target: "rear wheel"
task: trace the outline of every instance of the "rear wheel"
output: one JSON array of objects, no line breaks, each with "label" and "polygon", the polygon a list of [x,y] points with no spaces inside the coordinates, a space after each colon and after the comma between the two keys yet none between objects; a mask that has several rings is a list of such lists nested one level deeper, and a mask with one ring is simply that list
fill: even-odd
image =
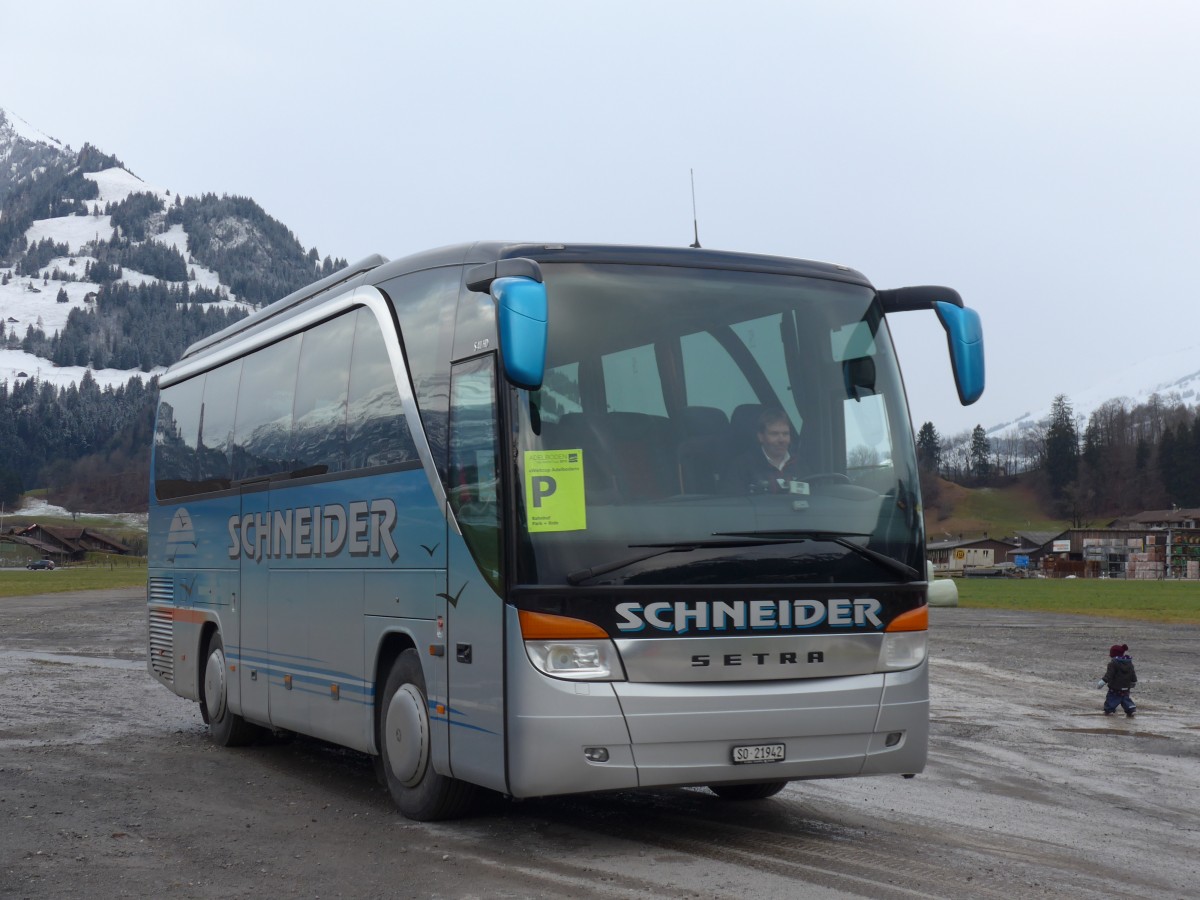
[{"label": "rear wheel", "polygon": [[420,822],[460,817],[470,810],[477,796],[477,787],[437,773],[431,765],[431,741],[428,703],[423,675],[417,650],[409,649],[401,653],[388,675],[377,714],[381,770],[384,782],[397,806],[406,817]]},{"label": "rear wheel", "polygon": [[764,799],[773,796],[783,789],[787,782],[783,781],[726,785],[710,785],[709,789],[723,800],[736,801],[742,801]]},{"label": "rear wheel", "polygon": [[247,723],[241,716],[231,712],[228,703],[227,675],[228,668],[220,633],[214,633],[210,642],[204,668],[201,689],[201,706],[204,719],[209,724],[211,736],[216,743],[223,746],[242,746],[251,742],[259,731],[256,727]]}]

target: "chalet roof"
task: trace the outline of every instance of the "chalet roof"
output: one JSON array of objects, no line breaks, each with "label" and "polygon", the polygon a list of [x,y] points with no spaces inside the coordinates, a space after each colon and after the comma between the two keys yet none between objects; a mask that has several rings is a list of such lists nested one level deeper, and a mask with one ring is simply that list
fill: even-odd
[{"label": "chalet roof", "polygon": [[1065,529],[1058,531],[1018,531],[1015,536],[1021,541],[1023,545],[1030,545],[1040,547],[1050,543],[1057,538],[1066,533]]},{"label": "chalet roof", "polygon": [[1148,510],[1118,520],[1113,523],[1113,527],[1118,527],[1122,524],[1145,525],[1156,524],[1176,524],[1181,525],[1185,523],[1200,520],[1200,508],[1175,508],[1162,510]]},{"label": "chalet roof", "polygon": [[15,533],[25,538],[39,541],[50,548],[50,552],[61,553],[81,554],[88,551],[96,551],[123,554],[129,553],[131,549],[114,538],[94,529],[75,527],[51,526],[34,523]]},{"label": "chalet roof", "polygon": [[0,535],[0,541],[9,542],[20,545],[28,546],[43,555],[61,554],[63,549],[52,544],[42,541],[35,537],[29,536],[13,532]]}]

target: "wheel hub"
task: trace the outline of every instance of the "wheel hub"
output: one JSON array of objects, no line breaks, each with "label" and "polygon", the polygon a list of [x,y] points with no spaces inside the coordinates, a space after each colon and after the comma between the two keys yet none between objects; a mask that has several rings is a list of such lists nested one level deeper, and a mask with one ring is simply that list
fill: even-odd
[{"label": "wheel hub", "polygon": [[214,649],[208,658],[204,674],[204,698],[210,721],[220,721],[224,714],[226,705],[225,659],[223,653],[220,649]]},{"label": "wheel hub", "polygon": [[419,783],[424,774],[429,754],[429,735],[428,712],[421,692],[414,684],[403,684],[392,697],[388,707],[383,734],[388,763],[394,777],[406,787],[411,787]]}]

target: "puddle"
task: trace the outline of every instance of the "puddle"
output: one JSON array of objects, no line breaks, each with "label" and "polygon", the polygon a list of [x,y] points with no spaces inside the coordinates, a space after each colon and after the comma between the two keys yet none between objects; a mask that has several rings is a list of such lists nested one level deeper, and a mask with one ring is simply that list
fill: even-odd
[{"label": "puddle", "polygon": [[143,660],[130,660],[107,657],[96,657],[38,652],[30,652],[10,650],[0,651],[0,661],[36,662],[65,665],[79,665],[93,667],[124,669],[143,669],[147,666]]}]

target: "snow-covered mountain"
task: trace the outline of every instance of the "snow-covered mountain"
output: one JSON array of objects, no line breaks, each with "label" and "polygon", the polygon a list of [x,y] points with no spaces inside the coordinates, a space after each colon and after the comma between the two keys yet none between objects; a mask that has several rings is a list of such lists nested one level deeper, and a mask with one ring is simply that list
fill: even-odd
[{"label": "snow-covered mountain", "polygon": [[[125,384],[132,375],[151,375],[171,360],[141,369],[91,369],[86,365],[61,365],[12,345],[22,342],[31,327],[50,337],[63,332],[72,311],[88,309],[105,286],[165,284],[175,290],[210,291],[205,309],[250,309],[331,272],[337,264],[327,256],[322,264],[315,248],[306,253],[291,233],[248,199],[211,196],[183,199],[160,187],[147,184],[116,160],[87,145],[79,153],[0,107],[0,382],[34,378],[61,387],[78,382],[88,370],[101,386]],[[118,236],[132,247],[151,243],[178,252],[177,269],[186,261],[186,280],[166,282],[125,262],[117,262],[118,278],[90,279],[87,272],[106,254],[111,265],[113,239]],[[132,234],[107,211],[131,198],[158,209],[139,221],[138,234]],[[61,251],[31,267],[26,250],[50,241]],[[242,287],[260,296],[240,296]],[[190,232],[180,219],[202,230]],[[72,187],[83,197],[62,193]],[[118,339],[138,341],[137,334]]]},{"label": "snow-covered mountain", "polygon": [[[85,251],[90,243],[106,239],[114,230],[110,215],[77,215],[35,220],[24,234],[30,245],[45,239],[68,246],[68,255],[53,258],[41,268],[41,276],[16,276],[13,266],[0,266],[0,296],[0,319],[6,336],[14,333],[20,339],[31,325],[49,334],[63,330],[71,310],[87,308],[101,287],[97,282],[58,280],[52,274],[56,271],[79,275],[97,259]],[[61,386],[79,381],[87,366],[58,366],[23,351],[0,347],[0,380],[33,377]],[[150,186],[120,167],[83,175],[98,185],[100,195],[92,202],[102,209],[110,203],[119,203],[135,192],[151,193],[170,203],[170,193]],[[195,277],[191,285],[225,290],[231,306],[246,308],[212,270],[194,263],[189,268]],[[186,257],[188,235],[180,225],[148,238],[173,247]],[[102,386],[123,384],[134,374],[147,374],[138,370],[92,369],[93,378]],[[119,281],[133,285],[157,282],[157,278],[125,268]],[[0,160],[3,160],[4,126],[0,121]],[[60,289],[66,293],[66,303],[58,300]]]}]

